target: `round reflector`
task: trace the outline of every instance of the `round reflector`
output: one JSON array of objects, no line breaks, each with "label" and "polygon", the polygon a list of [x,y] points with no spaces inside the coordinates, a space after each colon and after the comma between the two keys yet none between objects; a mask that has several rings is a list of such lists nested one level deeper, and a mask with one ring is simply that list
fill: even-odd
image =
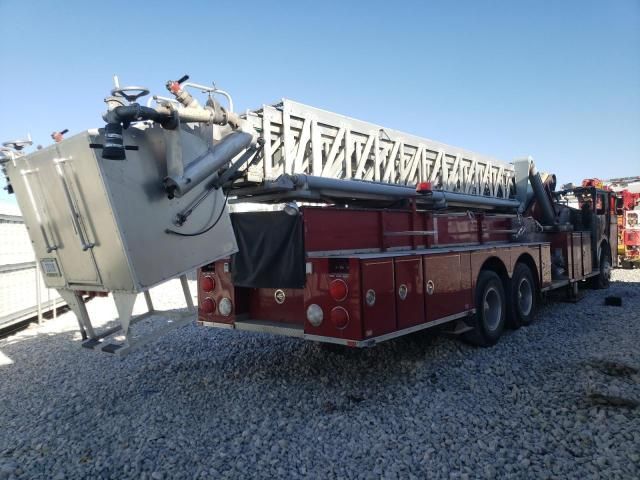
[{"label": "round reflector", "polygon": [[370,307],[374,306],[376,301],[376,294],[374,290],[372,289],[368,289],[370,290],[367,290],[365,298],[366,304]]},{"label": "round reflector", "polygon": [[215,301],[210,298],[206,298],[201,302],[200,307],[200,309],[201,313],[206,314],[211,314],[215,312],[216,306]]},{"label": "round reflector", "polygon": [[311,304],[307,309],[306,314],[307,314],[307,318],[310,324],[315,327],[319,327],[322,323],[323,319],[323,313],[322,309],[319,305],[315,304]]},{"label": "round reflector", "polygon": [[331,310],[330,317],[332,322],[336,328],[340,329],[344,329],[347,325],[349,321],[349,315],[347,311],[342,307],[335,307]]},{"label": "round reflector", "polygon": [[348,292],[348,286],[343,280],[339,279],[335,279],[330,283],[329,287],[329,291],[332,298],[336,301],[340,301],[344,300],[347,296]]},{"label": "round reflector", "polygon": [[232,310],[232,303],[230,299],[226,297],[225,297],[220,300],[218,307],[219,313],[224,316],[228,316],[231,314]]},{"label": "round reflector", "polygon": [[201,279],[201,284],[202,290],[206,292],[210,292],[214,290],[215,286],[215,279],[210,276],[206,276]]}]

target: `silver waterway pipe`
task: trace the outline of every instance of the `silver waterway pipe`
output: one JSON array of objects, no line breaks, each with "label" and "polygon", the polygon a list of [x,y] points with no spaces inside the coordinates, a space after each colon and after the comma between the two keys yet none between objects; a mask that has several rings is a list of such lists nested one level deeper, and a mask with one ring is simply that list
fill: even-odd
[{"label": "silver waterway pipe", "polygon": [[348,197],[356,199],[409,199],[414,198],[418,200],[429,199],[435,201],[444,201],[450,206],[458,206],[482,208],[494,208],[517,209],[520,204],[518,200],[512,199],[498,198],[434,190],[427,195],[416,192],[415,187],[358,180],[348,180],[314,176],[302,174],[296,174],[288,176],[297,189],[306,189],[320,193],[322,196],[343,198]]},{"label": "silver waterway pipe", "polygon": [[243,131],[234,131],[221,140],[199,157],[192,161],[186,166],[181,174],[174,170],[173,175],[170,173],[164,181],[165,189],[170,198],[177,197],[181,197],[233,159],[237,155],[250,146],[254,140],[254,135]]}]

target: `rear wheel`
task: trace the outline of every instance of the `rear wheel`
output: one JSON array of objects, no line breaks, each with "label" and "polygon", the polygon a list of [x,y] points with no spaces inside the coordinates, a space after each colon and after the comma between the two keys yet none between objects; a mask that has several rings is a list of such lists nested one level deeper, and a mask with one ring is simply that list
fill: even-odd
[{"label": "rear wheel", "polygon": [[472,330],[465,333],[463,338],[470,343],[484,347],[494,345],[500,337],[504,329],[506,308],[505,293],[501,279],[494,271],[484,270],[479,275],[475,291],[475,297],[476,313],[471,323]]},{"label": "rear wheel", "polygon": [[600,256],[599,271],[598,275],[592,278],[592,282],[591,284],[594,289],[605,289],[609,287],[611,274],[611,265],[610,254],[603,248]]},{"label": "rear wheel", "polygon": [[536,285],[532,271],[525,263],[517,263],[510,284],[509,309],[509,325],[513,328],[518,328],[522,326],[527,326],[531,324],[535,315],[537,292]]}]

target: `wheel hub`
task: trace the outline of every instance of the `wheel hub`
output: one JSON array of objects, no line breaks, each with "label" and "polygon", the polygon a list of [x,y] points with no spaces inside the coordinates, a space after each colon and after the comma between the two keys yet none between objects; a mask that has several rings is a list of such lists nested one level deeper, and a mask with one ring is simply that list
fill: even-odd
[{"label": "wheel hub", "polygon": [[493,331],[497,329],[500,323],[502,316],[502,306],[499,292],[493,287],[486,290],[483,301],[483,315],[487,329]]},{"label": "wheel hub", "polygon": [[518,306],[520,311],[523,316],[528,316],[531,312],[533,305],[533,290],[531,285],[527,278],[522,278],[518,284],[517,292],[517,296]]}]

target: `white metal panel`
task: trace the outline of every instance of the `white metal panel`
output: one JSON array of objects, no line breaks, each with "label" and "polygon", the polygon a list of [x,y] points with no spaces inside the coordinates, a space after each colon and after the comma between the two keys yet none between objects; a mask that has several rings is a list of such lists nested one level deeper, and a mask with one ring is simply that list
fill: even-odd
[{"label": "white metal panel", "polygon": [[55,290],[47,289],[35,263],[35,256],[27,230],[17,206],[2,204],[0,208],[0,325],[36,316],[38,312],[38,306],[40,302],[42,310],[49,310],[55,300],[60,307],[59,296]]},{"label": "white metal panel", "polygon": [[5,271],[0,274],[0,318],[7,316],[15,312],[19,311],[36,304],[35,285],[35,274],[28,270],[17,270]]},{"label": "white metal panel", "polygon": [[0,265],[16,264],[35,261],[33,249],[28,234],[27,230],[21,217],[4,215],[0,214]]}]

